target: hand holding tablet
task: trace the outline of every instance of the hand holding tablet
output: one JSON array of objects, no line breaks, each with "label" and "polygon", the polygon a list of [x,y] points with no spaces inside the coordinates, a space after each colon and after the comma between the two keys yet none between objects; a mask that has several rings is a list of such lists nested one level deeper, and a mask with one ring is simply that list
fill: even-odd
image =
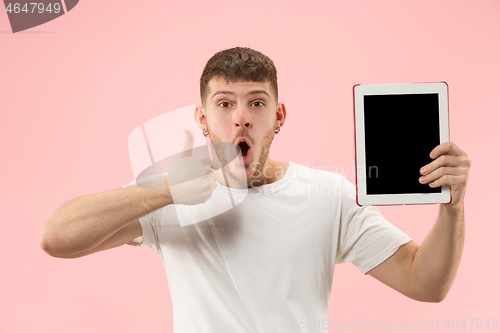
[{"label": "hand holding tablet", "polygon": [[430,155],[435,160],[421,169],[420,172],[423,176],[418,180],[423,184],[428,184],[432,187],[437,187],[446,184],[451,185],[451,201],[445,206],[449,208],[459,207],[464,197],[471,163],[466,152],[460,149],[457,145],[452,142],[445,142],[434,149]]},{"label": "hand holding tablet", "polygon": [[[354,101],[357,201],[358,205],[392,205],[409,204],[456,203],[463,198],[470,163],[465,152],[449,141],[448,96],[448,87],[446,83],[431,83],[371,85],[357,85],[353,87]],[[422,170],[424,166],[426,179],[421,180]],[[430,152],[437,153],[431,156]]]}]

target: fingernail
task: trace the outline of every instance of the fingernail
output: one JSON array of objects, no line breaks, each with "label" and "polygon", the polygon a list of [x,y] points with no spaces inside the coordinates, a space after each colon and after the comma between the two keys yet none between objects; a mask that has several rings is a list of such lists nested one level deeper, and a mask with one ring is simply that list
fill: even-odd
[{"label": "fingernail", "polygon": [[420,179],[420,182],[424,183],[422,182],[425,182],[426,178],[427,177],[420,177],[419,181]]},{"label": "fingernail", "polygon": [[425,169],[427,168],[422,168],[421,171],[422,174],[425,174],[427,170]]}]

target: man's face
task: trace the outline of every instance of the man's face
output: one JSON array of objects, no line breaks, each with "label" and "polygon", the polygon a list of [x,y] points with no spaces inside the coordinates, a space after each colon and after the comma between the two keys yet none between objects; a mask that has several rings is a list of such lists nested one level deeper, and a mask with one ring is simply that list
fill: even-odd
[{"label": "man's face", "polygon": [[[228,142],[238,145],[242,152],[246,175],[248,184],[266,165],[270,148],[273,139],[279,122],[277,114],[281,107],[277,102],[272,92],[269,82],[227,82],[222,78],[213,79],[208,83],[208,92],[203,109],[204,119],[200,119],[203,125],[204,121],[212,142]],[[245,141],[249,148],[244,144],[240,141]]]}]

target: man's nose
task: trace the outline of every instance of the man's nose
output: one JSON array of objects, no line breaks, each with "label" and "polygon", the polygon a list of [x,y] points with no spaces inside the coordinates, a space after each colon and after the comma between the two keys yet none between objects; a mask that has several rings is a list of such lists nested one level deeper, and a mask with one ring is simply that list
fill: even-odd
[{"label": "man's nose", "polygon": [[245,105],[238,105],[236,109],[235,120],[234,119],[236,127],[243,127],[250,128],[251,126],[251,122],[247,108]]}]

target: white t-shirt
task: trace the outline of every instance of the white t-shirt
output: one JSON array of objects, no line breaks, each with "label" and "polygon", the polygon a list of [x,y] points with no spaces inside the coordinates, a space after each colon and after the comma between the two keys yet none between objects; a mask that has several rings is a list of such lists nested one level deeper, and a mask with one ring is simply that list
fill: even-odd
[{"label": "white t-shirt", "polygon": [[128,245],[145,245],[160,256],[164,265],[172,300],[175,333],[267,332],[327,332],[328,308],[335,263],[351,262],[364,274],[390,257],[402,245],[412,241],[410,237],[383,218],[376,206],[358,207],[355,201],[355,186],[341,174],[309,168],[289,161],[289,167],[284,177],[277,182],[245,190],[231,189],[219,184],[208,202],[218,200],[230,191],[234,194],[245,193],[246,197],[233,208],[221,214],[196,223],[188,224],[180,222],[174,205],[165,206],[139,219],[144,234]]}]

